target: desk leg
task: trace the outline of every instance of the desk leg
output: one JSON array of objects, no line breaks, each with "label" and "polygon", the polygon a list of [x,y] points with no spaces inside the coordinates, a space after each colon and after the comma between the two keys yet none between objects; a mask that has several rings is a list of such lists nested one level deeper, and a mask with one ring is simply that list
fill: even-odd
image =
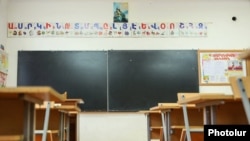
[{"label": "desk leg", "polygon": [[70,117],[69,116],[65,116],[65,117],[67,121],[66,129],[67,141],[70,141],[70,127],[71,129],[70,124]]},{"label": "desk leg", "polygon": [[43,129],[44,127],[43,132],[42,141],[46,141],[47,137],[47,133],[49,121],[50,107],[50,102],[48,101],[45,113],[45,118],[44,125]]},{"label": "desk leg", "polygon": [[170,111],[166,113],[167,115],[166,114],[167,118],[167,138],[168,136],[167,141],[171,141],[171,132],[170,134],[171,130],[171,125],[170,120],[171,122],[170,117]]},{"label": "desk leg", "polygon": [[210,121],[209,120],[210,115],[209,117],[210,114],[208,113],[211,111],[209,111],[207,106],[206,106],[204,107],[203,108],[203,121],[204,125],[208,125]]},{"label": "desk leg", "polygon": [[34,135],[35,127],[35,104],[30,102],[24,101],[25,108],[24,121],[24,140],[27,141],[34,141],[35,139]]},{"label": "desk leg", "polygon": [[60,133],[59,141],[63,141],[64,139],[64,131],[65,123],[64,125],[65,121],[64,123],[65,118],[64,114],[65,116],[64,112],[59,113],[61,114],[60,117],[60,128],[59,135]]},{"label": "desk leg", "polygon": [[149,114],[146,114],[147,122],[147,129],[148,141],[152,140],[151,139],[151,133],[150,122],[150,118]]},{"label": "desk leg", "polygon": [[186,104],[184,104],[182,105],[183,109],[184,120],[185,124],[186,132],[187,141],[191,141],[191,137],[189,124],[188,117],[187,108]]},{"label": "desk leg", "polygon": [[210,105],[212,106],[205,106],[203,109],[203,121],[204,125],[210,125],[208,124],[214,125],[216,122],[216,118],[215,105]]},{"label": "desk leg", "polygon": [[210,124],[212,125],[216,124],[216,116],[215,107],[216,106],[212,105],[210,107]]},{"label": "desk leg", "polygon": [[170,129],[170,113],[165,111],[164,111],[162,112],[161,113],[162,123],[163,127],[164,139],[164,141],[170,141],[171,140]]},{"label": "desk leg", "polygon": [[166,118],[165,114],[167,114],[165,112],[161,112],[161,117],[162,121],[163,131],[164,141],[167,141],[167,130],[166,132],[167,125]]},{"label": "desk leg", "polygon": [[245,89],[244,85],[241,78],[239,78],[237,82],[238,82],[238,86],[240,90],[241,97],[244,108],[248,121],[249,125],[250,123],[250,105],[248,97],[246,92]]}]

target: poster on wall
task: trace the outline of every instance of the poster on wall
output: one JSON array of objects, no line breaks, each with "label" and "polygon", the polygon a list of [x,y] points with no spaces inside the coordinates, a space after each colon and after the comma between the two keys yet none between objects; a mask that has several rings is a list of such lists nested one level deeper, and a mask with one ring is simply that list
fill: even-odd
[{"label": "poster on wall", "polygon": [[0,72],[0,88],[5,87],[6,87],[6,83],[7,75],[6,73]]},{"label": "poster on wall", "polygon": [[120,23],[125,23],[123,22],[127,23],[128,21],[128,3],[126,2],[114,2],[113,5],[113,14],[114,12],[113,17],[113,22],[115,23],[119,22],[118,23],[122,22]]},{"label": "poster on wall", "polygon": [[229,85],[229,77],[234,76],[246,76],[246,62],[243,60],[238,59],[238,55],[242,52],[239,50],[200,50],[198,51],[199,67],[199,71],[200,85]]},{"label": "poster on wall", "polygon": [[3,87],[7,86],[6,85],[7,76],[8,72],[8,55],[5,51],[1,49],[0,52],[0,88]]}]

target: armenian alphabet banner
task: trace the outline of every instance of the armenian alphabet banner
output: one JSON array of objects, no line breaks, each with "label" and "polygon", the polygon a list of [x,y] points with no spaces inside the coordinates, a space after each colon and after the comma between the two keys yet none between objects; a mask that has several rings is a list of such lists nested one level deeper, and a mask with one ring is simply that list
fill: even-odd
[{"label": "armenian alphabet banner", "polygon": [[8,31],[7,30],[8,37],[138,37],[197,37],[207,37],[207,23],[178,22],[178,23],[174,22],[170,23],[163,22],[145,23],[81,23],[79,22],[75,23],[65,22],[67,23],[57,22],[41,22],[43,23],[35,22],[9,22],[7,27]]},{"label": "armenian alphabet banner", "polygon": [[242,76],[246,76],[246,62],[243,60],[238,59],[238,55],[242,52],[239,50],[216,50],[212,51],[204,50],[199,50],[199,54],[200,78],[200,84],[203,85],[209,85],[209,84],[213,85],[217,85],[221,84],[222,85],[229,84],[229,77],[233,76],[237,76],[241,77]]}]

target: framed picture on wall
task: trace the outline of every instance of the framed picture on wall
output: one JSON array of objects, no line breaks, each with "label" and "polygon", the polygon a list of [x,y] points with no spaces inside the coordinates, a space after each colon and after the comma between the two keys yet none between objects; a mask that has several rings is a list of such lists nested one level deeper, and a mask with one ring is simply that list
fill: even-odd
[{"label": "framed picture on wall", "polygon": [[113,17],[113,22],[116,23],[127,23],[128,21],[128,2],[114,2],[113,5],[113,14],[114,12]]},{"label": "framed picture on wall", "polygon": [[243,50],[198,50],[198,55],[199,81],[200,85],[229,85],[229,77],[234,76],[246,76],[247,74],[247,68],[246,61],[244,60],[238,59],[238,55],[243,52],[241,51]]}]

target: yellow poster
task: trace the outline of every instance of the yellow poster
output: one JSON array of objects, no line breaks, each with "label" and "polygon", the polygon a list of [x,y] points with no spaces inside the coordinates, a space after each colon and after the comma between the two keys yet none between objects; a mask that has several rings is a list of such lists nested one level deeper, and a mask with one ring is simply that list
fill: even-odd
[{"label": "yellow poster", "polygon": [[203,51],[205,52],[200,51],[199,56],[200,76],[200,83],[203,84],[228,84],[229,82],[229,77],[234,76],[246,76],[246,64],[244,60],[242,60],[238,59],[238,55],[242,52],[238,51]]}]

